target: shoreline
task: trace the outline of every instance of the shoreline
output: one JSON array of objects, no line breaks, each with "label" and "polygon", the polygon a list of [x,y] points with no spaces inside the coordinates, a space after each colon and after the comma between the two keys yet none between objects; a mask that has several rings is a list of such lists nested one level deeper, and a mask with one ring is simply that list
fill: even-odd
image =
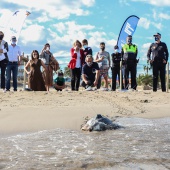
[{"label": "shoreline", "polygon": [[82,124],[83,124],[86,117],[95,117],[98,113],[109,117],[135,117],[149,119],[156,119],[170,117],[170,112],[169,114],[170,106],[169,107],[170,99],[170,93],[163,93],[159,91],[155,93],[149,90],[147,91],[123,92],[99,91],[88,92],[83,90],[83,91],[74,92],[70,91],[57,92],[57,91],[50,89],[51,90],[49,93],[45,92],[33,92],[23,91],[2,93],[0,97],[1,102],[0,105],[0,138],[10,136],[21,134],[26,134],[40,131],[45,130],[49,130],[58,128],[63,129],[67,129],[79,131]]}]

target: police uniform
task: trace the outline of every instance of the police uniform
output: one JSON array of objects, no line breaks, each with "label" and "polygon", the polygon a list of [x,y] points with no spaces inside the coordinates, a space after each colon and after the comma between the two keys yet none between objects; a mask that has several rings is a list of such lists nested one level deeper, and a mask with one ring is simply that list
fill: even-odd
[{"label": "police uniform", "polygon": [[125,88],[128,89],[129,81],[129,71],[131,74],[131,88],[132,88],[136,90],[137,84],[136,80],[137,66],[137,55],[138,51],[137,50],[137,46],[134,44],[125,44],[122,48],[122,57],[124,61],[125,65],[125,76],[124,74],[125,80]]},{"label": "police uniform", "polygon": [[112,55],[111,53],[112,65],[111,69],[112,71],[112,90],[115,91],[116,89],[116,79],[118,75],[119,81],[119,86],[120,84],[120,62],[122,58],[121,55],[121,53],[113,53]]},{"label": "police uniform", "polygon": [[[162,91],[166,91],[165,78],[165,71],[166,63],[163,63],[163,60],[168,61],[168,57],[169,55],[167,47],[165,43],[163,42],[159,42],[161,43],[152,43],[149,48],[147,55],[148,60],[153,60],[153,62],[151,63],[153,67],[152,66],[153,70],[153,91],[157,91],[158,75],[159,71],[160,73],[161,85]],[[151,52],[152,54],[152,59],[151,56]]]}]

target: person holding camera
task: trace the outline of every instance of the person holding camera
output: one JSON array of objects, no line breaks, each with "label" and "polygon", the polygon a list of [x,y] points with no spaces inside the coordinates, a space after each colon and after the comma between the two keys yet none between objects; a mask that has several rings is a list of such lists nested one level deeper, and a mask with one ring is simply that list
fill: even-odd
[{"label": "person holding camera", "polygon": [[[152,66],[153,74],[153,91],[156,92],[157,90],[158,76],[159,71],[160,73],[161,84],[162,92],[164,92],[166,91],[165,78],[165,70],[169,55],[168,49],[166,44],[160,40],[161,38],[161,34],[159,33],[157,33],[153,35],[155,39],[155,42],[151,44],[148,50],[147,56],[148,60]],[[152,56],[151,58],[151,54],[152,52]]]},{"label": "person holding camera", "polygon": [[137,86],[136,76],[137,72],[137,64],[139,60],[137,58],[138,50],[136,45],[134,44],[132,44],[132,36],[130,35],[128,35],[126,39],[126,43],[127,42],[122,48],[121,55],[122,55],[122,59],[124,60],[125,73],[124,77],[125,75],[125,89],[129,90],[128,89],[129,85],[129,72],[131,75],[131,88],[135,90],[136,90]]},{"label": "person holding camera", "polygon": [[54,57],[50,50],[50,44],[48,43],[46,43],[40,54],[40,58],[44,59],[44,62],[46,66],[46,71],[44,68],[43,73],[43,77],[45,82],[46,90],[49,91],[49,87],[53,86],[53,67],[51,67],[50,62],[52,61],[56,61],[58,63]]},{"label": "person holding camera", "polygon": [[81,73],[82,67],[84,63],[84,53],[83,51],[81,42],[78,40],[76,40],[73,45],[73,49],[72,47],[70,51],[71,53],[71,59],[68,65],[69,69],[70,67],[71,73],[71,90],[74,91],[76,90],[77,92],[79,89],[80,83]]}]

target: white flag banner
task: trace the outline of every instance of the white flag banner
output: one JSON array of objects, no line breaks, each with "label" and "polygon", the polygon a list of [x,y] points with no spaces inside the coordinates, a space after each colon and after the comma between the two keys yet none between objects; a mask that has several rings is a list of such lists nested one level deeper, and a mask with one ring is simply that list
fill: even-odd
[{"label": "white flag banner", "polygon": [[21,10],[19,11],[15,11],[14,13],[9,20],[9,21],[4,31],[5,36],[5,40],[9,43],[10,43],[11,36],[16,36],[17,40],[18,41],[22,27],[26,18],[30,13],[31,12]]}]

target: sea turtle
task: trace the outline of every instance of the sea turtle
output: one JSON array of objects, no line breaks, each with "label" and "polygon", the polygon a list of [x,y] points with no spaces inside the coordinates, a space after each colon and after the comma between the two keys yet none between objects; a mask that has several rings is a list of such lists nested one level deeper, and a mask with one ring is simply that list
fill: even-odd
[{"label": "sea turtle", "polygon": [[86,124],[82,126],[81,130],[88,131],[101,131],[114,129],[114,130],[123,127],[119,125],[114,123],[108,118],[104,116],[100,115],[102,114],[96,114],[98,115],[94,118],[92,118],[86,122]]}]

